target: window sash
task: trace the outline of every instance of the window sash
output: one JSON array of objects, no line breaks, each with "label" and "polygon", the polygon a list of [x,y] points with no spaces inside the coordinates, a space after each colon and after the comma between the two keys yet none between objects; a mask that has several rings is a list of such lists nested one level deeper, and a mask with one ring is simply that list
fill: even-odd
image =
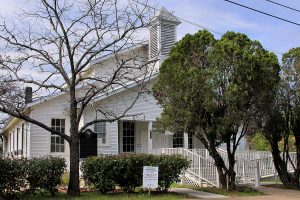
[{"label": "window sash", "polygon": [[134,152],[135,150],[135,137],[134,122],[123,122],[123,152]]},{"label": "window sash", "polygon": [[184,140],[183,133],[177,133],[173,135],[173,148],[182,148],[184,144]]},{"label": "window sash", "polygon": [[94,124],[94,132],[97,133],[97,140],[101,142],[99,143],[102,144],[102,145],[107,143],[107,137],[106,126],[106,122],[98,122]]},{"label": "window sash", "polygon": [[[55,153],[60,153],[65,152],[65,147],[64,143],[65,143],[63,138],[62,137],[55,134],[51,133],[51,141],[50,152]],[[51,119],[51,125],[52,129],[53,129],[60,132],[65,133],[65,119]]]}]

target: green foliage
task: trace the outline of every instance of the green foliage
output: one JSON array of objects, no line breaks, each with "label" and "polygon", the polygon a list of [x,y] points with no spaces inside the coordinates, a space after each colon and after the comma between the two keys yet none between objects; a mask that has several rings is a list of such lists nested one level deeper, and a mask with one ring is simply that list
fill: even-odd
[{"label": "green foliage", "polygon": [[135,154],[125,154],[123,155],[102,156],[98,157],[91,157],[87,159],[82,163],[82,167],[83,175],[84,179],[89,180],[94,184],[96,189],[102,193],[106,193],[113,190],[117,186],[122,187],[124,191],[132,192],[138,187],[142,186],[142,180],[143,166],[159,166],[159,176],[158,185],[160,190],[168,190],[170,186],[173,182],[178,180],[179,175],[182,171],[188,167],[189,163],[185,158],[176,155],[172,156],[166,155],[161,155]]},{"label": "green foliage", "polygon": [[61,185],[66,186],[69,184],[69,179],[70,173],[68,172],[64,172],[64,173],[61,178]]},{"label": "green foliage", "polygon": [[117,162],[113,162],[115,161],[110,157],[101,156],[99,157],[90,157],[85,160],[84,161],[81,166],[81,169],[83,173],[83,178],[88,181],[94,184],[96,189],[103,193],[114,190],[116,184],[114,180],[112,178],[120,173],[114,171],[113,167],[116,167]]},{"label": "green foliage", "polygon": [[[158,102],[162,106],[163,111],[158,121],[160,129],[169,130],[173,132],[186,132],[196,135],[208,150],[215,160],[216,166],[225,174],[218,174],[222,177],[229,175],[229,183],[230,187],[234,188],[235,173],[234,172],[234,155],[240,140],[246,134],[253,134],[257,129],[254,122],[260,117],[261,111],[274,96],[279,79],[279,73],[280,69],[277,58],[274,54],[267,51],[263,48],[259,42],[250,40],[245,34],[231,32],[227,32],[217,41],[212,34],[205,30],[202,30],[193,35],[187,35],[173,47],[169,55],[162,63],[158,77],[152,88],[154,95]],[[225,143],[231,149],[228,153],[229,163],[227,167],[216,149],[221,143]],[[221,183],[224,188],[227,184],[225,178],[221,178]]]},{"label": "green foliage", "polygon": [[27,160],[25,159],[0,159],[0,198],[2,197],[5,199],[16,199],[20,197],[20,191],[26,187],[26,180],[27,164]]},{"label": "green foliage", "polygon": [[0,159],[0,197],[7,199],[15,199],[19,198],[24,195],[31,193],[39,189],[48,190],[53,196],[57,191],[57,187],[61,180],[61,177],[65,169],[65,160],[62,158],[44,157],[27,160],[28,159]]},{"label": "green foliage", "polygon": [[270,151],[270,146],[268,141],[262,133],[258,132],[252,136],[249,137],[249,145],[251,150],[266,151]]},{"label": "green foliage", "polygon": [[[290,174],[286,165],[286,160],[288,160],[290,150],[291,151],[300,151],[300,134],[299,136],[300,128],[300,82],[299,78],[300,68],[300,47],[291,49],[282,56],[282,67],[280,83],[277,88],[277,92],[272,101],[270,101],[268,105],[263,108],[264,112],[262,132],[269,142],[272,152],[274,160],[274,164],[281,180],[284,185],[290,187],[299,187],[299,179],[300,173],[291,173]],[[299,164],[295,163],[293,164],[298,167],[294,171],[299,172]]]},{"label": "green foliage", "polygon": [[66,166],[64,158],[46,156],[44,157],[31,159],[28,163],[28,168],[27,177],[26,179],[30,185],[30,191],[34,191],[38,189],[43,189],[48,191],[53,195],[58,192],[57,187],[61,182],[61,178],[65,170]]},{"label": "green foliage", "polygon": [[204,133],[210,136],[217,146],[221,142],[228,142],[232,136],[237,134],[239,127],[254,117],[258,107],[263,106],[264,100],[269,97],[270,92],[274,90],[276,84],[279,80],[279,65],[276,56],[263,49],[259,42],[250,40],[246,35],[238,33],[229,32],[223,35],[220,40],[214,39],[213,35],[207,31],[200,31],[193,35],[187,35],[173,47],[168,58],[165,59],[160,69],[160,73],[156,82],[153,87],[154,94],[159,103],[163,108],[163,112],[158,122],[166,128],[174,132],[182,131],[193,132],[200,128],[204,129]]}]

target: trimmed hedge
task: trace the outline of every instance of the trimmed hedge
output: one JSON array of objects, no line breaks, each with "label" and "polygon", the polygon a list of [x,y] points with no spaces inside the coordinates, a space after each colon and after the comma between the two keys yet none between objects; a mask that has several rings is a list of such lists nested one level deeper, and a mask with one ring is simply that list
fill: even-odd
[{"label": "trimmed hedge", "polygon": [[30,160],[25,158],[19,159],[0,159],[0,200],[2,196],[5,199],[17,199],[21,197],[21,195],[34,192],[38,189],[48,190],[53,196],[57,191],[57,187],[61,181],[61,177],[64,171],[66,166],[64,158],[59,158],[48,156],[45,157],[35,158]]},{"label": "trimmed hedge", "polygon": [[27,160],[25,159],[0,159],[0,200],[2,196],[5,199],[16,199],[20,197],[20,191],[26,187],[26,180],[27,164]]},{"label": "trimmed hedge", "polygon": [[49,191],[53,197],[57,192],[58,194],[57,186],[61,183],[62,179],[61,179],[66,167],[65,160],[64,158],[60,158],[56,157],[46,156],[47,157],[38,158],[34,158],[30,160],[29,159],[28,165],[27,180],[30,186],[30,190],[34,192],[38,189],[43,189]]},{"label": "trimmed hedge", "polygon": [[138,154],[124,154],[122,155],[110,155],[108,156],[104,155],[97,157],[90,157],[83,162],[81,166],[81,169],[83,173],[83,178],[90,181],[94,184],[96,189],[102,193],[106,193],[115,189],[116,185],[124,189],[122,190],[129,192],[133,192],[136,187],[142,186],[142,182],[143,166],[158,166],[159,168],[158,190],[167,191],[172,183],[178,180],[181,171],[187,169],[189,163],[186,159],[179,155],[160,155]]}]

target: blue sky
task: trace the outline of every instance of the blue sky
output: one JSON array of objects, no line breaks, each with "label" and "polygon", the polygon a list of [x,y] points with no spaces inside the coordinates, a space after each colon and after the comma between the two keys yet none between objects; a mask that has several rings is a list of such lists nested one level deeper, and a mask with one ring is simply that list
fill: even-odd
[{"label": "blue sky", "polygon": [[[202,25],[219,32],[224,33],[227,31],[232,31],[245,33],[252,39],[260,41],[264,47],[278,51],[285,52],[294,47],[300,47],[300,27],[262,14],[239,7],[224,1],[225,0],[162,0],[160,1],[154,1],[157,3],[158,7],[163,6],[174,12],[175,15]],[[231,0],[280,17],[288,19],[295,22],[300,23],[300,13],[272,4],[265,0]],[[193,33],[199,30],[199,28],[184,22],[178,26],[178,40],[187,33]],[[272,0],[274,1],[300,10],[300,0]],[[216,33],[215,37],[219,37]]]},{"label": "blue sky", "polygon": [[[260,41],[263,45],[266,48],[281,52],[285,52],[294,47],[300,46],[300,26],[293,25],[246,9],[229,3],[222,0],[149,0],[152,5],[157,5],[158,8],[162,6],[172,11],[175,15],[202,25],[219,32],[224,33],[227,31],[233,31],[245,33],[252,39]],[[300,23],[300,13],[272,4],[265,0],[231,0],[263,11],[264,11],[295,22]],[[33,0],[1,0],[0,9],[0,15],[8,16],[15,11],[17,7],[24,7],[32,5]],[[177,40],[179,39],[187,33],[196,33],[200,28],[184,22],[178,26]],[[284,4],[297,9],[300,9],[300,0],[273,0],[273,1]],[[214,35],[218,38],[220,36]]]}]

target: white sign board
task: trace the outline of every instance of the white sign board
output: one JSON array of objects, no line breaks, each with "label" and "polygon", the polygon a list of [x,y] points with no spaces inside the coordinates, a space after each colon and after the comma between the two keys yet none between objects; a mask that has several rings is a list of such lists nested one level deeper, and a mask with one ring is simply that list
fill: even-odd
[{"label": "white sign board", "polygon": [[155,189],[158,188],[158,167],[148,166],[143,166],[143,188]]}]

